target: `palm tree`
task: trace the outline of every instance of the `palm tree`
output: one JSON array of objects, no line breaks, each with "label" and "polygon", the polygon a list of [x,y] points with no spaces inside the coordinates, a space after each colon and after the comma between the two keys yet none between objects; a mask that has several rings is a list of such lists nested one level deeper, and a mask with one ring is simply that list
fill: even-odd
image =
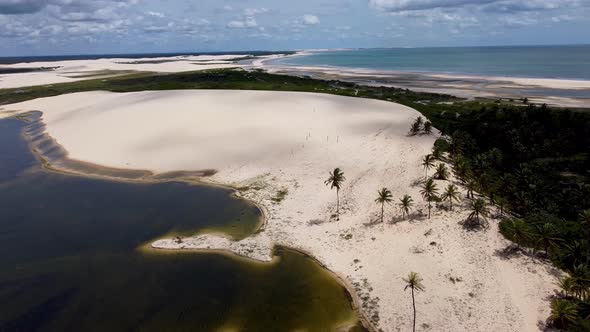
[{"label": "palm tree", "polygon": [[573,294],[575,286],[575,282],[573,278],[571,276],[567,276],[558,280],[557,286],[561,287],[563,297],[567,298]]},{"label": "palm tree", "polygon": [[578,316],[577,307],[571,302],[567,300],[561,299],[556,299],[551,302],[551,314],[549,320],[553,326],[559,329],[567,329],[571,324],[575,322]]},{"label": "palm tree", "polygon": [[496,203],[500,209],[500,214],[503,216],[506,209],[508,205],[508,202],[506,198],[502,197],[498,197],[497,199],[496,197]]},{"label": "palm tree", "polygon": [[529,227],[526,222],[522,219],[512,219],[509,224],[508,233],[509,239],[516,243],[518,248],[520,249],[520,245],[525,243],[530,237]]},{"label": "palm tree", "polygon": [[477,188],[477,182],[471,178],[469,178],[465,184],[465,186],[467,190],[467,198],[469,198],[473,199],[474,197],[474,192]]},{"label": "palm tree", "polygon": [[339,192],[341,188],[342,184],[345,180],[344,174],[343,173],[340,168],[335,168],[333,172],[331,172],[329,178],[324,182],[327,186],[329,185],[332,189],[336,188],[337,196],[337,220],[339,220]]},{"label": "palm tree", "polygon": [[430,121],[426,121],[424,124],[424,133],[427,134],[431,134],[432,132],[432,123]]},{"label": "palm tree", "polygon": [[421,129],[421,125],[419,123],[415,122],[411,125],[410,131],[410,135],[415,136],[413,135],[417,135],[420,131]]},{"label": "palm tree", "polygon": [[391,203],[393,197],[391,192],[390,190],[386,188],[382,188],[378,193],[378,197],[375,201],[376,203],[380,203],[381,205],[381,223],[383,223],[384,215],[384,204],[387,203]]},{"label": "palm tree", "polygon": [[413,309],[413,331],[415,332],[416,328],[416,316],[415,295],[415,291],[424,291],[425,288],[422,284],[422,278],[415,272],[411,272],[407,278],[403,278],[403,280],[406,284],[404,290],[411,289]]},{"label": "palm tree", "polygon": [[585,253],[586,249],[586,245],[585,241],[574,240],[572,243],[566,244],[562,247],[560,249],[562,257],[559,261],[563,261],[567,265],[574,266],[580,264]]},{"label": "palm tree", "polygon": [[424,122],[422,117],[420,115],[419,117],[415,119],[415,123],[419,125],[420,127],[422,126]]},{"label": "palm tree", "polygon": [[570,274],[573,280],[572,293],[580,300],[587,300],[590,292],[590,272],[587,267],[587,266],[583,264],[579,264],[573,268],[570,272]]},{"label": "palm tree", "polygon": [[456,159],[455,157],[453,164],[455,176],[461,180],[461,181],[465,181],[465,179],[469,176],[470,170],[468,163],[461,157],[457,157]]},{"label": "palm tree", "polygon": [[590,208],[579,213],[579,218],[580,222],[584,228],[585,234],[586,232],[587,242],[586,261],[586,265],[590,264],[589,263],[590,255]]},{"label": "palm tree", "polygon": [[448,173],[448,169],[446,165],[442,163],[439,163],[435,170],[435,175],[433,176],[437,179],[442,180],[447,180],[449,174]]},{"label": "palm tree", "polygon": [[432,179],[429,179],[429,180],[423,183],[422,188],[420,192],[423,197],[428,203],[428,217],[430,220],[431,212],[431,202],[436,200],[437,198],[438,190],[436,186],[436,185]]},{"label": "palm tree", "polygon": [[422,129],[423,121],[422,117],[417,117],[411,126],[410,133],[412,135],[417,135]]},{"label": "palm tree", "polygon": [[432,154],[433,158],[437,160],[441,160],[443,155],[443,152],[439,146],[435,145],[432,149]]},{"label": "palm tree", "polygon": [[470,210],[472,211],[468,217],[468,219],[472,224],[474,223],[477,225],[482,225],[481,220],[485,221],[489,214],[489,211],[484,200],[480,198],[470,201]]},{"label": "palm tree", "polygon": [[408,216],[410,210],[413,205],[413,200],[411,196],[406,194],[405,196],[400,199],[400,203],[397,205],[401,208],[402,212],[402,218],[406,219],[405,218],[405,216]]},{"label": "palm tree", "polygon": [[428,177],[428,170],[433,167],[434,167],[434,157],[430,154],[425,156],[424,157],[422,161],[422,166],[424,167],[425,171],[425,179],[429,178]]},{"label": "palm tree", "polygon": [[454,209],[452,205],[453,201],[459,202],[460,193],[458,192],[457,187],[453,184],[449,184],[441,196],[442,201],[443,200],[448,200],[450,204],[450,210]]},{"label": "palm tree", "polygon": [[556,242],[561,240],[558,238],[554,237],[555,231],[553,224],[549,223],[545,223],[541,226],[536,226],[537,230],[536,235],[537,236],[536,247],[542,244],[546,255],[548,253],[548,248],[551,247],[556,246]]}]

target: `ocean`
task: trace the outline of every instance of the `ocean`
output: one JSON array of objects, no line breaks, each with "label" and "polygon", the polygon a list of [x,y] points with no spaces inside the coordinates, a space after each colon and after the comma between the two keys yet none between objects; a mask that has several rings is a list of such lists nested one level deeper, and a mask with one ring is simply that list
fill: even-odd
[{"label": "ocean", "polygon": [[272,62],[276,64],[306,66],[322,66],[369,69],[435,73],[466,74],[489,76],[546,78],[573,79],[590,80],[590,45],[572,45],[570,46],[516,46],[480,47],[412,48],[366,49],[324,51],[313,51],[308,55],[285,58]]}]

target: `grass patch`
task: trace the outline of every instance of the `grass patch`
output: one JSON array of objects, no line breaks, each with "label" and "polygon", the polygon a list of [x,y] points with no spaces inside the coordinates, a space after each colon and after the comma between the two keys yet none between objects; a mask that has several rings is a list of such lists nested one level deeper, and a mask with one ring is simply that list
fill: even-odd
[{"label": "grass patch", "polygon": [[285,188],[280,190],[275,194],[275,196],[271,198],[272,201],[277,204],[281,202],[285,199],[288,194],[288,189]]}]

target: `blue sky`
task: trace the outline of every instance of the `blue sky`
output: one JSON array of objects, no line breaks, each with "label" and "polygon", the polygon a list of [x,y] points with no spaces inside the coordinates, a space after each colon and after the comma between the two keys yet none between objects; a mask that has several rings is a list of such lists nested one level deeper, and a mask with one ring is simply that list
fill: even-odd
[{"label": "blue sky", "polygon": [[0,56],[72,54],[255,50],[277,50],[321,48],[449,46],[492,45],[568,44],[590,43],[590,0],[306,0],[23,0],[0,0]]}]

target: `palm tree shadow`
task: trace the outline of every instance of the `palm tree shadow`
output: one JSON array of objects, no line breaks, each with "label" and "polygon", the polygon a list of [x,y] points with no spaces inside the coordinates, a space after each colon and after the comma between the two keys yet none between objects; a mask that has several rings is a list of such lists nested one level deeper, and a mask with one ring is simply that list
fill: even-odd
[{"label": "palm tree shadow", "polygon": [[363,223],[363,226],[368,227],[372,227],[377,225],[382,224],[380,216],[376,216],[372,215],[371,214],[370,219],[368,222]]},{"label": "palm tree shadow", "polygon": [[486,231],[489,227],[489,221],[485,220],[482,220],[479,222],[472,221],[468,218],[458,222],[458,224],[462,226],[464,230],[472,232],[482,231]]},{"label": "palm tree shadow", "polygon": [[411,182],[410,187],[417,187],[423,184],[424,182],[424,178],[422,177],[420,177],[416,179]]},{"label": "palm tree shadow", "polygon": [[515,244],[511,243],[504,248],[495,250],[495,251],[494,255],[500,258],[505,260],[509,260],[509,259],[521,256],[523,253],[521,249]]}]

